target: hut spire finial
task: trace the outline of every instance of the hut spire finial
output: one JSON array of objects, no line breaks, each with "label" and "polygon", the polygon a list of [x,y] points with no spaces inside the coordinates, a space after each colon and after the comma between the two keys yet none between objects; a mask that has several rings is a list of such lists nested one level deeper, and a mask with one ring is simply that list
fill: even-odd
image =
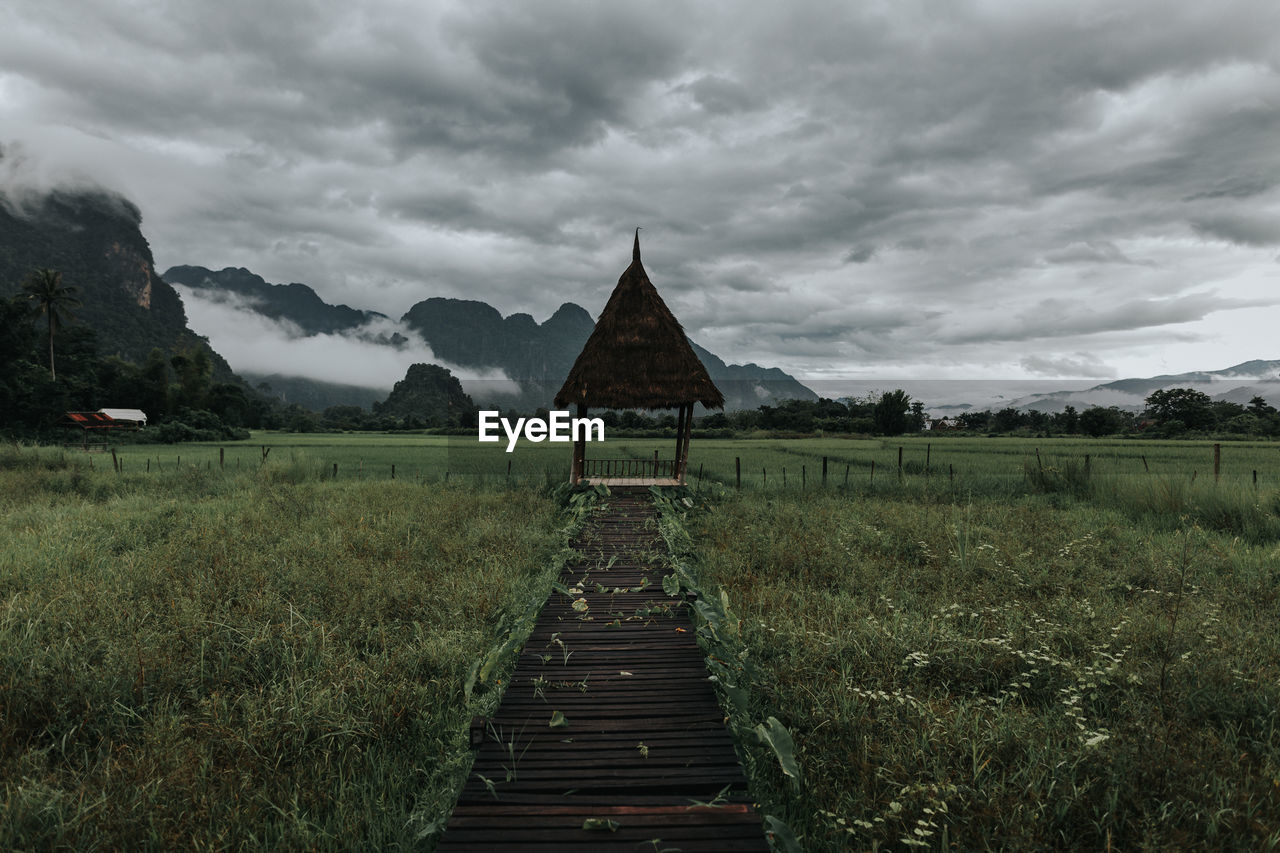
[{"label": "hut spire finial", "polygon": [[633,251],[633,262],[640,262],[639,232],[640,228],[637,226],[635,234],[635,239]]}]

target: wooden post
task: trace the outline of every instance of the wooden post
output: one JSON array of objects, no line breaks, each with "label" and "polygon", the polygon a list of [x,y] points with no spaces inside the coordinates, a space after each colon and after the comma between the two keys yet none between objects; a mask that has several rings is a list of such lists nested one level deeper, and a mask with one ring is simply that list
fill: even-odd
[{"label": "wooden post", "polygon": [[111,448],[111,453],[113,461],[113,468],[116,473],[120,473],[120,466],[119,461],[117,457],[117,453],[115,447]]},{"label": "wooden post", "polygon": [[333,478],[336,479],[338,472],[338,463],[334,462],[332,470],[333,472]]},{"label": "wooden post", "polygon": [[1220,444],[1215,443],[1213,447],[1214,453],[1214,475],[1215,483],[1218,482],[1220,475],[1220,463],[1221,453]]},{"label": "wooden post", "polygon": [[847,463],[845,472],[843,485],[847,488],[848,484],[848,480],[850,471],[850,465],[851,464]]},{"label": "wooden post", "polygon": [[740,457],[735,457],[735,474],[736,488],[741,489],[741,466]]},{"label": "wooden post", "polygon": [[1149,474],[1149,467],[1145,455],[1142,455],[1141,457],[1144,467],[1144,471]]},{"label": "wooden post", "polygon": [[763,487],[767,487],[767,467],[762,466]]},{"label": "wooden post", "polygon": [[225,470],[225,448],[219,447],[219,456],[220,470]]},{"label": "wooden post", "polygon": [[686,417],[685,434],[680,466],[682,479],[684,474],[687,469],[691,443],[692,421],[694,411],[695,403],[687,404],[688,412]]},{"label": "wooden post", "polygon": [[870,470],[870,483],[873,484],[874,482],[875,466],[875,462],[876,461],[872,460]]},{"label": "wooden post", "polygon": [[782,469],[782,483],[785,489],[787,483],[786,470],[785,465]]},{"label": "wooden post", "polygon": [[391,479],[394,480],[396,479],[396,468],[395,463],[391,463]]},{"label": "wooden post", "polygon": [[926,469],[925,471],[927,477],[930,473],[931,459],[931,443],[927,443],[926,448]]},{"label": "wooden post", "polygon": [[[574,442],[573,453],[573,458],[571,466],[571,482],[576,484],[583,478],[585,463],[585,429]],[[578,417],[585,419],[588,407],[580,402],[577,406]]]},{"label": "wooden post", "polygon": [[1255,468],[1252,472],[1252,484],[1256,492],[1257,486],[1257,471]]},{"label": "wooden post", "polygon": [[807,487],[807,475],[806,466],[802,464],[802,491]]},{"label": "wooden post", "polygon": [[512,462],[509,458],[507,465],[506,474],[506,478],[509,482],[511,473]]},{"label": "wooden post", "polygon": [[653,468],[653,477],[656,479],[658,476],[659,450],[655,449],[654,451]]},{"label": "wooden post", "polygon": [[898,449],[898,458],[897,471],[899,480],[901,480],[903,475],[903,448],[901,445]]},{"label": "wooden post", "polygon": [[827,484],[828,462],[828,458],[825,456],[822,457],[822,473],[821,482],[823,487],[825,488]]},{"label": "wooden post", "polygon": [[680,470],[680,463],[684,446],[684,432],[686,421],[686,406],[682,404],[678,410],[676,437],[673,467],[673,476],[679,482],[681,479]]}]

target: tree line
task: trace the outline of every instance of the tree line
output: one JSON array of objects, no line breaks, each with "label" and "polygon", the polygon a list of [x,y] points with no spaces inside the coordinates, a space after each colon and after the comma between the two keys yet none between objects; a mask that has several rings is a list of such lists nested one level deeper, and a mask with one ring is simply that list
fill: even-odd
[{"label": "tree line", "polygon": [[[479,409],[447,370],[433,365],[414,365],[385,402],[374,404],[372,411],[354,405],[330,406],[319,413],[279,400],[265,384],[254,389],[236,378],[217,379],[207,344],[167,353],[155,348],[141,364],[103,353],[94,330],[73,320],[78,294],[55,270],[39,269],[27,276],[18,295],[0,301],[0,324],[9,333],[0,337],[0,429],[11,436],[45,435],[65,422],[66,413],[112,407],[140,408],[149,416],[148,441],[220,440],[247,437],[247,429],[314,431],[474,430]],[[760,433],[898,435],[932,429],[976,434],[1097,436],[1128,434],[1167,438],[1214,436],[1280,437],[1280,413],[1260,396],[1243,405],[1214,399],[1195,389],[1175,388],[1152,392],[1140,413],[1100,406],[1051,413],[1013,409],[969,411],[941,421],[928,418],[925,404],[899,389],[861,398],[788,400],[748,410],[706,413],[696,419],[694,428],[709,436]],[[664,434],[676,428],[675,414],[628,410],[600,412],[608,432],[637,435]],[[502,414],[512,420],[523,413],[509,410]],[[540,407],[532,414],[546,418],[548,410]]]}]

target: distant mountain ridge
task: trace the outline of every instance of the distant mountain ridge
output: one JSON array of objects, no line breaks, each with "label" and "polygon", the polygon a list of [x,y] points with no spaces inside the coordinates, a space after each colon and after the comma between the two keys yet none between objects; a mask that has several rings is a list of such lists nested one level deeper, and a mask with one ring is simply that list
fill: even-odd
[{"label": "distant mountain ridge", "polygon": [[325,302],[309,286],[300,283],[269,284],[261,277],[243,268],[228,268],[215,272],[202,267],[181,265],[169,268],[162,277],[166,282],[216,294],[237,294],[251,304],[260,314],[275,320],[287,320],[297,325],[307,334],[333,333],[355,329],[375,319],[386,317],[381,313],[354,309],[344,304],[332,305]]},{"label": "distant mountain ridge", "polygon": [[[508,404],[522,406],[549,405],[596,324],[587,310],[573,303],[564,303],[542,324],[525,312],[504,317],[498,309],[482,301],[432,297],[416,303],[400,319],[401,324],[420,335],[438,359],[449,364],[480,370],[497,368],[524,388],[524,395]],[[199,266],[178,266],[166,271],[162,277],[215,300],[228,293],[243,297],[245,306],[276,320],[287,320],[309,333],[357,334],[363,324],[386,315],[326,303],[307,285],[272,285],[245,269],[228,268],[216,273]],[[728,409],[750,408],[787,399],[816,400],[816,394],[784,371],[752,364],[729,365],[708,350],[690,342],[712,378],[724,393]],[[313,383],[307,399],[322,398],[321,383]],[[294,380],[294,395],[303,393],[297,382],[311,380]],[[478,402],[484,399],[483,391],[472,391]],[[343,400],[351,399],[348,387]]]},{"label": "distant mountain ridge", "polygon": [[1280,406],[1280,360],[1251,360],[1225,369],[1159,375],[1154,377],[1121,379],[1080,390],[1031,395],[1012,401],[1010,407],[1022,410],[1034,409],[1048,413],[1061,412],[1069,405],[1079,409],[1095,406],[1113,406],[1132,411],[1145,409],[1145,398],[1157,390],[1173,388],[1190,388],[1203,392],[1215,400],[1246,404],[1254,397],[1261,397],[1273,405]]}]

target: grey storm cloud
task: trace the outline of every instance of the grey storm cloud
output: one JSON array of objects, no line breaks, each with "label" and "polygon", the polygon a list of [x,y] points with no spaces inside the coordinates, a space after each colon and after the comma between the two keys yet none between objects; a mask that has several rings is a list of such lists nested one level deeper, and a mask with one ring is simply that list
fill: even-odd
[{"label": "grey storm cloud", "polygon": [[640,225],[647,269],[690,335],[723,357],[827,374],[899,368],[1028,374],[1216,368],[1220,359],[1263,358],[1279,309],[1273,295],[1280,198],[1280,9],[1267,0],[912,4],[540,3],[287,0],[271,4],[269,22],[260,3],[168,4],[106,0],[76,5],[19,0],[0,8],[0,143],[26,151],[27,185],[95,181],[123,192],[140,207],[158,265],[245,266],[272,281],[307,281],[327,299],[397,315],[431,295],[486,299],[504,312],[546,316],[566,300],[597,313],[629,257],[631,229]]}]

